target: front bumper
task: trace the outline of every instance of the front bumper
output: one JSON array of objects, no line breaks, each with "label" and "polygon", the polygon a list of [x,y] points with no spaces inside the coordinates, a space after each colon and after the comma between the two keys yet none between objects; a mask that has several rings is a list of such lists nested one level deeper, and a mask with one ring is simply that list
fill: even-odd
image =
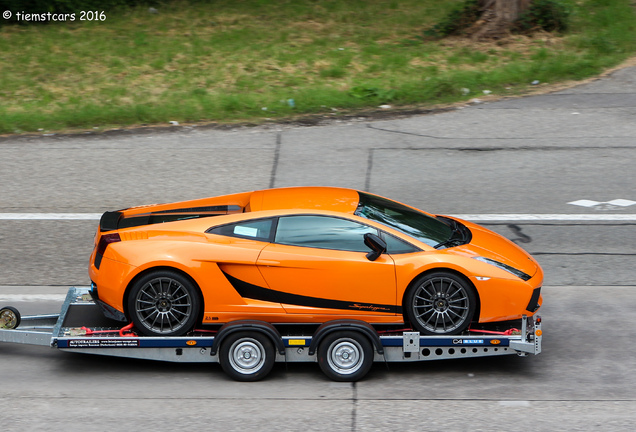
[{"label": "front bumper", "polygon": [[530,313],[534,313],[540,308],[541,304],[540,300],[541,298],[541,287],[538,287],[533,290],[532,296],[526,308],[526,310],[530,312]]}]

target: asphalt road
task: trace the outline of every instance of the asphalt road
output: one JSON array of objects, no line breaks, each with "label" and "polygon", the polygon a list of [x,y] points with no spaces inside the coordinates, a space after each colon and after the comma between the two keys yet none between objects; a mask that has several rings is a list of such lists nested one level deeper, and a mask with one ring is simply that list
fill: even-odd
[{"label": "asphalt road", "polygon": [[534,358],[501,357],[493,359],[444,361],[407,365],[375,365],[369,377],[356,384],[330,383],[314,364],[280,366],[263,382],[248,384],[230,382],[216,365],[178,365],[74,355],[38,347],[0,344],[0,419],[5,430],[101,430],[112,427],[191,430],[212,427],[233,430],[253,429],[318,430],[633,430],[636,419],[636,354],[630,330],[636,323],[636,233],[636,174],[636,68],[628,68],[586,85],[546,95],[474,105],[444,113],[397,119],[334,121],[319,127],[273,126],[219,130],[196,127],[98,136],[2,138],[0,147],[0,304],[15,304],[25,313],[56,312],[66,286],[88,284],[86,268],[96,224],[94,220],[36,220],[20,218],[45,213],[97,214],[107,210],[270,187],[301,185],[329,185],[359,188],[407,202],[434,213],[465,215],[512,239],[537,257],[546,272],[544,295],[544,353]]}]

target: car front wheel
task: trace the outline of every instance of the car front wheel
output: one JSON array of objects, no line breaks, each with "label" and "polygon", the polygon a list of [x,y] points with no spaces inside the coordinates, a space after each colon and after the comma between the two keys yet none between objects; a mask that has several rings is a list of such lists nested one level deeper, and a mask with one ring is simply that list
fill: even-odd
[{"label": "car front wheel", "polygon": [[476,309],[476,298],[473,288],[465,281],[457,275],[447,272],[434,272],[423,276],[414,281],[407,294],[404,306],[407,317],[413,327],[421,333],[431,335],[458,334],[464,331],[470,324]]},{"label": "car front wheel", "polygon": [[141,333],[151,336],[176,336],[183,335],[193,328],[196,322],[199,310],[199,298],[197,289],[189,279],[174,271],[165,270],[150,273],[140,278],[132,288],[128,300],[128,308],[129,314],[135,326]]}]

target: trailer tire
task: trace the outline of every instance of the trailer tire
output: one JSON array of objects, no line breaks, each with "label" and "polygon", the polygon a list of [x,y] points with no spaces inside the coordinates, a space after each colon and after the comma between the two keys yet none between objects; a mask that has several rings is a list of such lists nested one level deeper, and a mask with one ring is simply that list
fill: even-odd
[{"label": "trailer tire", "polygon": [[264,334],[257,332],[246,332],[238,332],[227,336],[220,347],[219,354],[219,361],[224,372],[234,380],[246,382],[257,381],[262,379],[267,376],[272,369],[275,361],[275,350],[272,341]]},{"label": "trailer tire", "polygon": [[366,336],[356,331],[337,331],[328,335],[323,339],[318,348],[318,362],[321,369],[327,377],[335,381],[352,382],[362,379],[369,371],[373,362],[373,346]]},{"label": "trailer tire", "polygon": [[198,289],[190,279],[177,272],[169,270],[157,270],[146,274],[134,283],[128,298],[128,313],[135,326],[142,334],[150,336],[180,336],[185,334],[194,327],[199,315],[200,303]]},{"label": "trailer tire", "polygon": [[7,306],[0,309],[0,329],[13,329],[17,328],[20,324],[21,320],[21,316],[18,310],[13,307]]}]

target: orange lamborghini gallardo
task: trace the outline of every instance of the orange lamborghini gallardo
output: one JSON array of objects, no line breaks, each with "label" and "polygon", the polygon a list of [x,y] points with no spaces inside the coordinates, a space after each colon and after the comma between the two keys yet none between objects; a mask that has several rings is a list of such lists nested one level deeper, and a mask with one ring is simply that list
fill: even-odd
[{"label": "orange lamborghini gallardo", "polygon": [[318,187],[299,187],[255,191],[177,203],[144,206],[104,213],[100,221],[89,268],[93,296],[107,317],[133,323],[138,331],[147,335],[183,335],[198,326],[249,318],[274,323],[318,323],[344,318],[363,320],[372,324],[401,324],[431,335],[460,334],[472,324],[508,321],[535,314],[541,304],[542,269],[529,254],[503,237],[473,223],[446,216],[433,215],[378,195],[349,189]]}]

